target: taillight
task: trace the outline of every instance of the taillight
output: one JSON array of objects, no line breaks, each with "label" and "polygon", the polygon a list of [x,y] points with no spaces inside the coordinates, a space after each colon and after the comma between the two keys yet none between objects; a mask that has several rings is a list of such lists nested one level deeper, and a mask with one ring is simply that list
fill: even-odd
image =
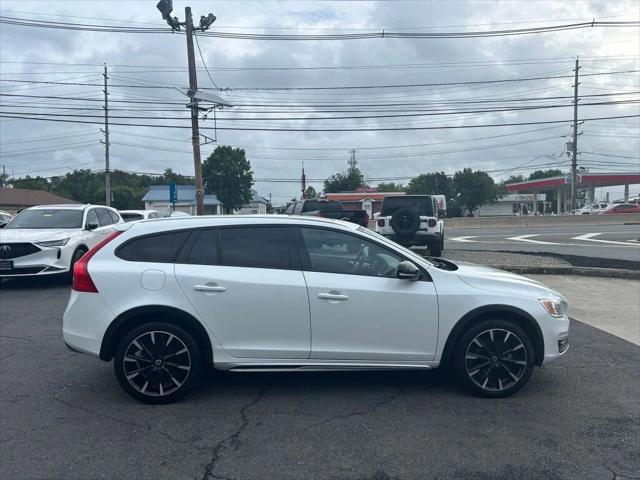
[{"label": "taillight", "polygon": [[377,224],[380,227],[384,227],[386,222],[385,223],[385,219],[378,219]]},{"label": "taillight", "polygon": [[428,224],[428,226],[432,228],[436,226],[437,225],[437,221],[434,219],[429,219]]},{"label": "taillight", "polygon": [[80,258],[74,265],[73,272],[73,290],[80,292],[94,293],[98,293],[98,291],[88,272],[88,262],[100,249],[123,232],[119,231],[114,231],[97,244]]}]

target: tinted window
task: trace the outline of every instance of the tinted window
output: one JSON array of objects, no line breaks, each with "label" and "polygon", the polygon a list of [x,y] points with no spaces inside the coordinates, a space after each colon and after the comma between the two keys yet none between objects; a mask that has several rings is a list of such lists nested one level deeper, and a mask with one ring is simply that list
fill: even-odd
[{"label": "tinted window", "polygon": [[96,211],[100,225],[101,226],[105,226],[110,225],[114,223],[110,215],[108,210],[100,208],[95,210]]},{"label": "tinted window", "polygon": [[120,217],[114,212],[110,210],[107,210],[112,219],[113,223],[117,223],[120,221]]},{"label": "tinted window", "polygon": [[319,202],[318,203],[318,207],[320,211],[337,210],[343,210],[341,202],[337,201],[321,201]]},{"label": "tinted window", "polygon": [[202,230],[189,255],[188,263],[192,264],[211,265],[218,265],[218,234],[217,230]]},{"label": "tinted window", "polygon": [[394,196],[384,198],[382,205],[381,216],[391,216],[399,209],[403,208],[408,208],[413,210],[417,210],[420,215],[427,216],[434,216],[433,201],[430,196],[417,197],[407,196]]},{"label": "tinted window", "polygon": [[59,209],[35,209],[33,210],[25,210],[16,216],[12,221],[7,224],[6,229],[48,229],[53,228],[57,229],[72,228],[81,228],[82,224],[83,210]]},{"label": "tinted window", "polygon": [[186,231],[163,233],[130,240],[122,246],[117,249],[116,254],[119,258],[130,261],[170,263],[174,261],[180,249],[187,238],[190,232]]},{"label": "tinted window", "polygon": [[141,220],[143,219],[143,215],[138,213],[121,213],[122,218],[125,222],[129,222]]},{"label": "tinted window", "polygon": [[302,207],[301,211],[304,212],[314,211],[319,209],[318,201],[316,200],[309,200],[302,203]]},{"label": "tinted window", "polygon": [[88,211],[85,225],[93,224],[98,225],[99,225],[97,214],[95,209],[92,209]]},{"label": "tinted window", "polygon": [[396,277],[397,265],[403,260],[400,256],[374,243],[360,237],[332,230],[308,228],[302,228],[302,237],[308,255],[311,270],[318,272],[386,277]]},{"label": "tinted window", "polygon": [[220,230],[221,254],[220,263],[229,266],[282,269],[288,269],[291,265],[286,230],[282,227],[247,227],[245,228],[228,228]]}]

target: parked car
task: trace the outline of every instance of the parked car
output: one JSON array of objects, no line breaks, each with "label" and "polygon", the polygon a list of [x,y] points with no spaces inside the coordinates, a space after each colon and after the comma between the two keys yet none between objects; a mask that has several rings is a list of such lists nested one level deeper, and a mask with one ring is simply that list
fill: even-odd
[{"label": "parked car", "polygon": [[161,213],[154,210],[120,210],[119,213],[122,218],[125,222],[130,222],[156,218],[160,218],[165,217]]},{"label": "parked car", "polygon": [[13,215],[5,211],[0,211],[0,228],[4,228],[9,221],[13,218]]},{"label": "parked car", "polygon": [[577,210],[575,213],[579,215],[582,214],[595,214],[599,213],[605,209],[610,205],[605,202],[601,202],[587,205]]},{"label": "parked car", "polygon": [[613,204],[608,208],[603,210],[598,213],[602,215],[617,214],[621,214],[640,213],[640,205],[636,204],[628,203],[626,204]]},{"label": "parked car", "polygon": [[333,219],[342,220],[368,227],[369,217],[365,210],[345,210],[341,202],[337,201],[332,201],[321,199],[307,199],[291,203],[286,210],[286,214],[293,215],[314,216]]},{"label": "parked car", "polygon": [[[567,352],[569,322],[566,298],[538,282],[504,271],[421,256],[359,225],[313,217],[263,215],[179,218],[116,225],[116,229],[75,264],[73,289],[63,318],[63,336],[68,347],[113,362],[116,377],[123,389],[135,399],[156,404],[178,400],[194,386],[202,369],[210,365],[221,370],[247,372],[318,370],[402,369],[429,370],[440,366],[453,369],[464,386],[481,396],[500,397],[514,393],[527,383],[535,365],[545,365]],[[355,242],[360,246],[355,252],[346,246]]]},{"label": "parked car", "polygon": [[112,229],[115,224],[124,223],[115,209],[103,206],[70,204],[68,205],[56,205],[36,206],[23,210],[7,224],[0,235],[0,278],[7,277],[64,274],[71,276],[74,264],[91,248],[100,242]]},{"label": "parked car", "polygon": [[384,198],[381,207],[380,213],[376,215],[376,232],[406,247],[415,246],[428,246],[431,255],[437,257],[441,256],[444,245],[444,222],[438,218],[438,209],[434,197],[429,195],[404,195],[402,196],[388,196]]}]

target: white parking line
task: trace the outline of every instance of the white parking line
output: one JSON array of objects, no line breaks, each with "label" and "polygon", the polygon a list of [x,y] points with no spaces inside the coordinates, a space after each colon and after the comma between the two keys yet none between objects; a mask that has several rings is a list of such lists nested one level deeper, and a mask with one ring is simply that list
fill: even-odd
[{"label": "white parking line", "polygon": [[629,243],[620,241],[605,240],[593,238],[591,238],[603,234],[601,233],[588,233],[575,237],[573,237],[572,240],[576,240],[594,242],[604,243],[608,244],[621,245],[629,247],[639,246],[635,245]]},{"label": "white parking line", "polygon": [[539,240],[534,240],[530,238],[533,237],[540,236],[537,234],[531,234],[529,235],[525,235],[514,237],[509,237],[505,239],[509,240],[536,244],[553,245],[565,245],[561,243],[543,241]]},{"label": "white parking line", "polygon": [[468,242],[475,242],[475,240],[469,240],[472,238],[477,238],[477,236],[462,236],[460,237],[453,237],[448,239],[449,241]]}]

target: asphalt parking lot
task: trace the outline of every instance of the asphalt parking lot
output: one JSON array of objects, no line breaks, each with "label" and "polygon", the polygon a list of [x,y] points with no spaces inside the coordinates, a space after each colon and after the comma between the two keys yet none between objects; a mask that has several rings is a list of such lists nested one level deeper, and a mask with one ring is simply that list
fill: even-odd
[{"label": "asphalt parking lot", "polygon": [[508,479],[609,479],[640,478],[640,347],[578,321],[572,321],[572,347],[564,358],[545,369],[537,369],[528,385],[516,396],[501,400],[487,400],[468,396],[443,374],[395,372],[286,374],[208,374],[199,390],[177,405],[149,406],[135,402],[118,387],[110,364],[66,350],[61,339],[61,319],[70,287],[54,280],[2,283],[0,296],[0,479],[46,478],[85,479],[350,479],[354,480],[457,479],[489,480]]}]

